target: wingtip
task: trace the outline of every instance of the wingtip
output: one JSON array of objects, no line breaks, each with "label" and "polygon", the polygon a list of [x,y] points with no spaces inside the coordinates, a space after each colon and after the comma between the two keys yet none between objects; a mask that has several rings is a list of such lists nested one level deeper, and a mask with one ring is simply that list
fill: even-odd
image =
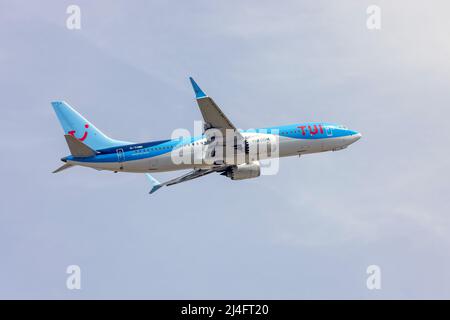
[{"label": "wingtip", "polygon": [[207,96],[204,92],[195,81],[192,77],[189,77],[189,79],[193,88],[194,91],[197,99],[205,97],[207,97]]},{"label": "wingtip", "polygon": [[162,186],[158,180],[153,177],[153,176],[147,173],[146,175],[151,185],[151,189],[149,193],[150,194],[151,194],[155,192],[160,188],[162,187]]},{"label": "wingtip", "polygon": [[162,185],[156,185],[154,186],[153,186],[149,193],[150,194],[152,194],[162,187]]}]

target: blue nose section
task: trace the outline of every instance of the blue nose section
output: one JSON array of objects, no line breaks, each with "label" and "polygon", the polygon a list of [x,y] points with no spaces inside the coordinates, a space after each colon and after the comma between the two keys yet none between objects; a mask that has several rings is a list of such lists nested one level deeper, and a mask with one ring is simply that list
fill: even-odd
[{"label": "blue nose section", "polygon": [[359,140],[362,136],[362,134],[356,131],[350,130],[349,130],[352,141],[352,143],[353,143]]}]

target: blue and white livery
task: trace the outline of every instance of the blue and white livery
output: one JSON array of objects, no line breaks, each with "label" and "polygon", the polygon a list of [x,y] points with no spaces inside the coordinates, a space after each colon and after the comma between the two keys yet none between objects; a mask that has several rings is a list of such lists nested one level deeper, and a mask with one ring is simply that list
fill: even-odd
[{"label": "blue and white livery", "polygon": [[[107,136],[64,101],[54,101],[52,105],[63,128],[66,140],[71,154],[61,159],[65,164],[53,172],[55,173],[74,166],[81,166],[116,172],[146,173],[152,187],[151,194],[163,186],[168,186],[200,177],[215,172],[219,173],[233,180],[240,180],[261,176],[260,160],[329,151],[341,150],[360,139],[361,134],[344,126],[321,122],[303,123],[247,130],[238,130],[217,105],[198,85],[191,77],[190,79],[204,123],[203,135],[139,143],[116,140]],[[153,172],[163,172],[190,169],[188,173],[177,178],[161,183],[148,173]]]}]

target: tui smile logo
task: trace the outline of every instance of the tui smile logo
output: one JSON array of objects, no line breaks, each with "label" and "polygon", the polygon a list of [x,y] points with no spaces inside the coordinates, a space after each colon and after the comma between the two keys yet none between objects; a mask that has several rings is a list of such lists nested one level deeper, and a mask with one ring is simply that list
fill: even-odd
[{"label": "tui smile logo", "polygon": [[[86,130],[81,138],[78,138],[78,140],[83,141],[87,138],[88,133],[87,130]],[[76,130],[72,130],[68,132],[68,134],[73,136],[76,137],[75,134]],[[87,124],[86,123],[84,127],[87,129],[89,128],[89,125]]]}]

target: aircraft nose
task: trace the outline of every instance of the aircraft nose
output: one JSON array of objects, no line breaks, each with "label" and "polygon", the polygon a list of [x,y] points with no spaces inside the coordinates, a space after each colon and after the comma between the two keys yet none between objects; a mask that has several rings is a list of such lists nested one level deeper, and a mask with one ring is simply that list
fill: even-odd
[{"label": "aircraft nose", "polygon": [[362,137],[361,133],[357,132],[358,131],[349,130],[349,134],[347,140],[349,144],[355,143],[357,141]]}]

